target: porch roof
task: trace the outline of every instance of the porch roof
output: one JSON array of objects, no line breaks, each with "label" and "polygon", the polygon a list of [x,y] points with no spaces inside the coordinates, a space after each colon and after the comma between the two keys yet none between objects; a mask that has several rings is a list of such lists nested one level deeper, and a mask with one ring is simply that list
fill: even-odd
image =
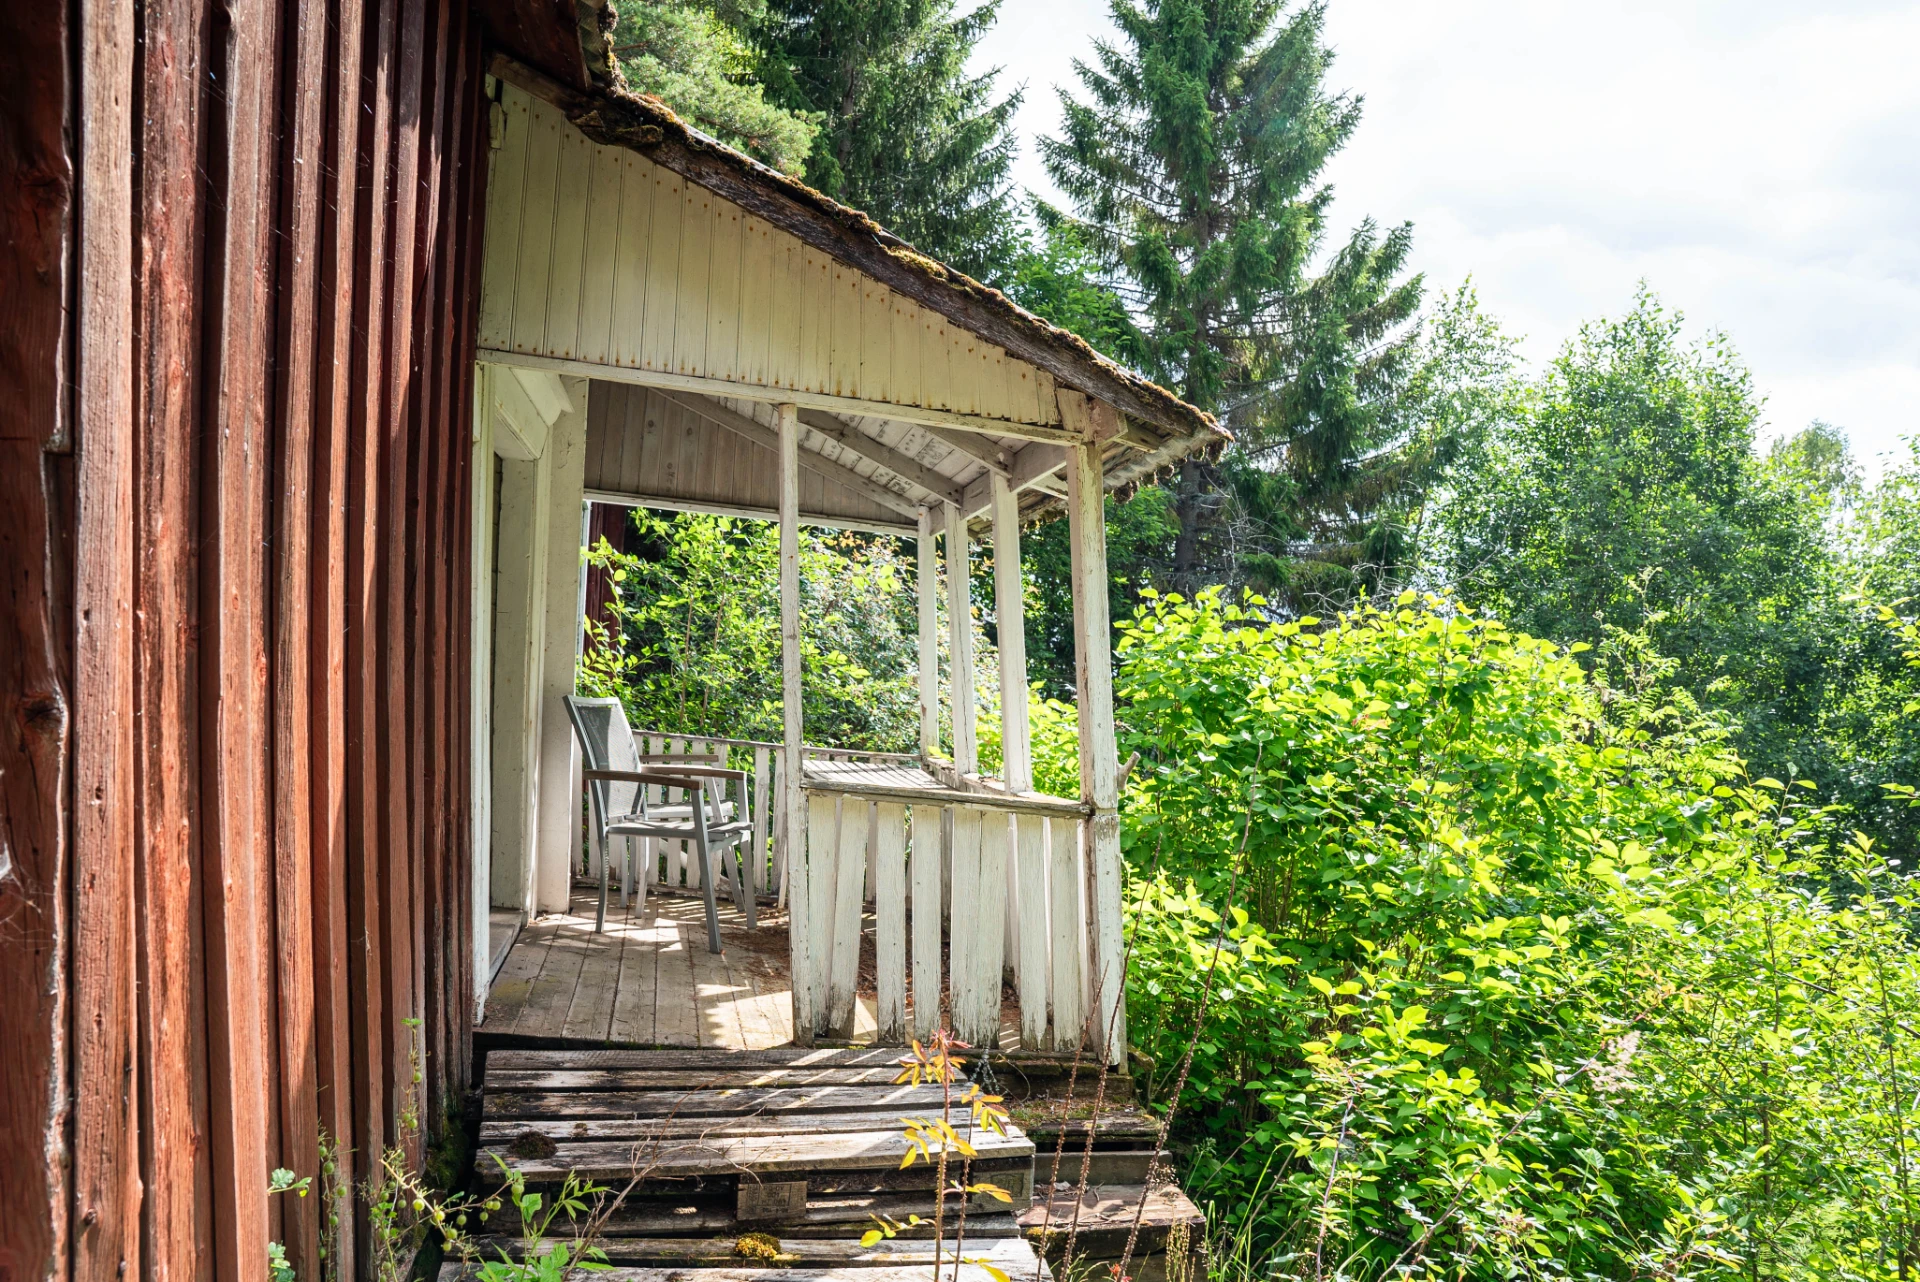
[{"label": "porch roof", "polygon": [[[490,211],[481,359],[635,385],[626,398],[595,395],[594,419],[603,433],[621,429],[598,410],[602,401],[637,418],[678,417],[721,452],[761,449],[739,425],[772,426],[757,407],[792,400],[803,412],[803,463],[820,477],[802,515],[879,528],[911,525],[915,507],[954,504],[971,520],[987,511],[993,472],[1006,476],[1027,520],[1062,502],[1065,444],[1097,439],[1107,488],[1125,486],[1229,437],[1213,418],[991,289],[915,250],[868,217],[690,128],[658,100],[626,90],[605,41],[599,59],[588,44],[589,86],[574,88],[501,54],[490,70],[509,86]],[[679,266],[676,288],[709,295],[713,315],[664,314],[653,323],[678,335],[718,333],[741,348],[731,365],[710,351],[649,354],[619,339],[618,302],[601,306],[608,338],[593,342],[582,296],[599,288],[630,296],[617,278],[659,278],[660,224],[626,226],[624,213],[597,215],[590,205],[615,187],[649,191],[655,210],[673,202],[676,236],[710,228],[713,242],[687,241],[712,257],[692,275]],[[669,487],[588,480],[606,498],[667,499],[723,511],[731,500],[682,471]],[[522,237],[563,214],[571,183],[582,226],[569,241],[557,225],[534,266],[496,254],[497,226]],[[629,470],[661,475],[670,463],[632,436],[610,445]],[[517,275],[522,293],[533,288],[541,320],[530,327],[503,294]],[[529,159],[515,171],[514,147],[554,150],[559,160]],[[770,255],[776,282],[755,295],[752,281]],[[557,295],[568,318],[558,334],[548,322]],[[791,294],[781,295],[786,282],[783,253],[793,259]],[[781,368],[781,343],[800,349]],[[824,334],[830,325],[865,337]]]}]

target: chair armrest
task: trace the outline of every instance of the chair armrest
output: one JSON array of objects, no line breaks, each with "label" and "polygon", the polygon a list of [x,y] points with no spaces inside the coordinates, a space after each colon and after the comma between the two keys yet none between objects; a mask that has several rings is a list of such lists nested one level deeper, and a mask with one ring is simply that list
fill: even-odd
[{"label": "chair armrest", "polygon": [[702,780],[685,776],[680,770],[638,770],[588,769],[582,771],[583,781],[594,781],[627,782],[639,784],[655,784],[692,790],[700,790],[704,786]]}]

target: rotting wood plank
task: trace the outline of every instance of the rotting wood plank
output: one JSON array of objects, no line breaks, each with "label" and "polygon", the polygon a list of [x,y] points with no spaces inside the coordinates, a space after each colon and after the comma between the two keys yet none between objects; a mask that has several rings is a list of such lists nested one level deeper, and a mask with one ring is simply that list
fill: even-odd
[{"label": "rotting wood plank", "polygon": [[[897,1238],[863,1246],[855,1235],[836,1239],[788,1238],[783,1227],[777,1240],[780,1267],[787,1270],[820,1267],[866,1268],[931,1267],[937,1260],[932,1241]],[[704,1238],[670,1238],[625,1236],[607,1239],[602,1245],[608,1264],[699,1269],[692,1282],[713,1268],[740,1268],[753,1258],[737,1252],[737,1237],[724,1235]],[[961,1249],[962,1258],[970,1264],[988,1263],[1009,1276],[1036,1277],[1036,1268],[1044,1269],[1032,1247],[1018,1236],[988,1237],[979,1247]],[[502,1253],[518,1260],[524,1258],[524,1244],[520,1238],[486,1237],[471,1241],[483,1259],[497,1259]],[[955,1261],[955,1244],[943,1241],[937,1259],[947,1266]],[[535,1252],[558,1245],[560,1239],[548,1239]]]},{"label": "rotting wood plank", "polygon": [[[687,945],[694,986],[692,996],[695,1009],[696,1038],[701,1047],[739,1050],[744,1044],[737,1003],[744,990],[736,982],[725,956],[709,951],[704,923],[692,931]],[[709,859],[706,874],[718,882],[718,858]]]},{"label": "rotting wood plank", "polygon": [[[839,1241],[872,1227],[875,1217],[883,1215],[902,1223],[897,1239],[926,1240],[933,1236],[930,1217],[915,1226],[906,1223],[911,1215],[930,1216],[932,1200],[929,1193],[884,1193],[828,1194],[808,1198],[804,1219],[786,1221],[777,1228],[782,1240]],[[631,1198],[609,1216],[605,1226],[608,1236],[684,1237],[694,1233],[727,1234],[729,1242],[740,1232],[734,1199],[696,1199]],[[965,1237],[983,1241],[1022,1236],[1013,1215],[975,1212],[968,1214]],[[510,1203],[497,1214],[491,1226],[501,1233],[512,1232],[520,1223]],[[957,1207],[959,1199],[949,1195],[950,1205]]]},{"label": "rotting wood plank", "polygon": [[632,941],[623,919],[608,923],[607,931],[589,942],[575,990],[566,1010],[561,1035],[568,1038],[599,1040],[609,1038],[618,982],[623,970],[624,952]]},{"label": "rotting wood plank", "polygon": [[682,1070],[610,1069],[606,1070],[504,1070],[489,1068],[486,1079],[487,1090],[696,1090],[741,1087],[878,1084],[890,1084],[899,1071],[895,1068],[762,1068]]},{"label": "rotting wood plank", "polygon": [[781,1067],[868,1068],[900,1065],[903,1056],[901,1050],[884,1048],[816,1048],[784,1047],[760,1050],[696,1050],[690,1051],[599,1049],[560,1051],[537,1049],[501,1049],[489,1056],[489,1067],[519,1069],[563,1068],[734,1069],[756,1066]]},{"label": "rotting wood plank", "polygon": [[515,1034],[556,1037],[561,1035],[565,1019],[591,947],[590,941],[577,929],[560,928],[548,949],[539,975],[529,987],[526,1002],[514,1028]]},{"label": "rotting wood plank", "polygon": [[[80,187],[74,406],[80,447],[74,480],[73,699],[73,797],[87,799],[71,813],[76,906],[73,922],[71,1181],[73,1205],[87,1208],[72,1247],[72,1277],[88,1281],[113,1277],[126,1258],[141,1258],[139,1100],[141,1092],[137,997],[133,567],[134,388],[128,354],[133,345],[132,274],[132,103],[124,88],[133,78],[135,35],[132,7],[86,3],[75,7],[80,22],[78,102]],[[30,1242],[58,1224],[52,1189],[37,1206],[26,1190],[49,1170],[29,1163],[15,1145],[32,1141],[31,1126],[1,1126],[0,1160],[23,1163],[19,1186],[0,1175],[0,1203],[9,1206],[9,1231]],[[48,1118],[37,1097],[0,1057],[0,1088],[11,1110]],[[58,103],[41,104],[38,120],[8,104],[8,119],[33,146],[35,126],[57,125]],[[41,1034],[0,1017],[6,1040],[31,1055]],[[46,247],[8,218],[10,248]],[[42,313],[10,333],[42,338],[51,315]],[[37,360],[20,373],[58,383],[56,364]],[[54,1272],[47,1261],[14,1256],[21,1271]],[[10,993],[8,1002],[37,1016],[40,1002]],[[12,818],[10,790],[0,783],[0,812]],[[64,36],[64,23],[47,14],[47,36]],[[13,975],[23,950],[0,951]],[[53,1078],[58,1057],[50,1053],[39,1067]],[[0,776],[8,770],[10,754],[0,749]],[[30,834],[41,816],[22,816]],[[6,594],[21,586],[9,571]],[[43,1135],[41,1153],[58,1151]],[[0,621],[0,636],[18,635]],[[29,80],[26,91],[49,87]],[[33,358],[48,354],[33,342]]]},{"label": "rotting wood plank", "polygon": [[878,1091],[871,1087],[828,1085],[681,1091],[569,1092],[503,1092],[489,1089],[483,1097],[483,1116],[486,1120],[533,1119],[561,1116],[578,1119],[609,1118],[722,1117],[788,1113],[865,1112],[881,1107],[910,1111],[942,1107],[944,1096],[940,1086],[900,1086]]},{"label": "rotting wood plank", "polygon": [[[912,1120],[933,1121],[943,1117],[943,1104],[939,1102],[915,1109],[872,1109],[842,1113],[764,1113],[730,1117],[696,1117],[585,1119],[567,1116],[483,1121],[479,1137],[482,1144],[506,1145],[530,1130],[563,1144],[589,1141],[691,1139],[714,1137],[782,1136],[797,1133],[815,1134],[901,1131]],[[953,1117],[954,1130],[965,1139],[975,1131],[969,1115],[963,1107]]]},{"label": "rotting wood plank", "polygon": [[[532,1182],[559,1179],[571,1171],[585,1178],[621,1178],[638,1169],[651,1178],[803,1172],[827,1185],[830,1172],[845,1173],[863,1187],[870,1174],[876,1187],[914,1187],[935,1177],[933,1165],[921,1162],[901,1170],[900,1161],[916,1149],[900,1129],[813,1135],[792,1133],[768,1136],[716,1136],[700,1139],[585,1141],[568,1144],[547,1157],[518,1157],[509,1145],[482,1145],[474,1156],[477,1172],[497,1171],[494,1158],[499,1157]],[[1006,1164],[1033,1158],[1034,1144],[1023,1136],[978,1134],[970,1142],[977,1151],[972,1163],[976,1171],[999,1170]]]},{"label": "rotting wood plank", "polygon": [[[594,1277],[609,1282],[770,1282],[926,1282],[928,1270],[924,1265],[891,1267],[817,1266],[766,1269],[738,1268],[700,1269],[696,1276],[683,1269],[615,1267],[596,1273]],[[952,1282],[999,1282],[985,1266],[963,1262],[944,1270],[942,1276]],[[465,1276],[458,1265],[449,1264],[442,1269],[441,1282],[452,1282]]]}]

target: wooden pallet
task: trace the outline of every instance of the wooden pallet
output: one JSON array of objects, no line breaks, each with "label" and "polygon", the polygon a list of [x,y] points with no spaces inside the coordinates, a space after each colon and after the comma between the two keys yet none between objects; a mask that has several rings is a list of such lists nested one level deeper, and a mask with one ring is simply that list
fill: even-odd
[{"label": "wooden pallet", "polygon": [[[555,1185],[569,1173],[617,1188],[633,1182],[630,1200],[687,1199],[732,1213],[737,1226],[805,1222],[815,1201],[890,1197],[926,1216],[933,1214],[935,1167],[924,1160],[901,1166],[913,1147],[904,1133],[909,1121],[939,1119],[947,1093],[937,1086],[897,1086],[899,1051],[797,1050],[755,1052],[500,1050],[489,1055],[484,1081],[483,1121],[474,1173],[484,1187],[498,1182],[502,1163],[536,1186]],[[1019,1208],[1031,1200],[1034,1145],[1015,1127],[1003,1135],[970,1131],[964,1110],[957,1110],[956,1130],[977,1150],[967,1178],[1002,1188]],[[987,1193],[973,1196],[968,1210],[992,1213],[1004,1205]]]}]

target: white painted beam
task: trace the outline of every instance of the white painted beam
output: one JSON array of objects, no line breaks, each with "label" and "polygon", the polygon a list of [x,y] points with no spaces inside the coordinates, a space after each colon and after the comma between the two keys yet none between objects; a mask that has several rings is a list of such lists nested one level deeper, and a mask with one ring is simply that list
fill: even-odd
[{"label": "white painted beam", "polygon": [[1124,1064],[1126,1043],[1121,905],[1123,873],[1119,843],[1117,754],[1112,699],[1111,643],[1104,522],[1104,487],[1098,442],[1072,448],[1068,465],[1070,538],[1082,794],[1094,813],[1081,827],[1089,877],[1089,931],[1094,1045],[1110,1064]]},{"label": "white painted beam", "polygon": [[[779,508],[739,504],[719,503],[648,494],[635,491],[622,491],[595,488],[585,491],[585,498],[594,502],[737,517],[774,522],[779,520]],[[910,538],[917,536],[917,526],[903,522],[876,521],[801,510],[799,517],[800,525],[847,530],[855,530]]]},{"label": "white painted beam", "polygon": [[[916,512],[917,502],[810,450],[800,450],[798,458],[799,465],[872,501],[911,518]],[[715,425],[739,435],[777,453],[780,447],[777,433],[756,421],[702,396],[660,391],[661,396],[701,416]]]},{"label": "white painted beam", "polygon": [[920,747],[923,754],[937,754],[940,748],[937,639],[938,621],[938,572],[933,515],[929,508],[923,507],[918,512],[917,537],[918,681],[920,712]]},{"label": "white painted beam", "polygon": [[541,912],[565,911],[569,901],[573,866],[581,847],[582,823],[579,751],[563,698],[575,692],[577,651],[580,627],[578,619],[583,489],[587,427],[587,382],[576,379],[567,390],[575,409],[555,420],[550,429],[546,460],[551,472],[543,671],[540,716],[540,759],[536,903]]},{"label": "white painted beam", "polygon": [[992,535],[999,658],[1003,764],[1001,777],[1011,792],[1027,792],[1033,788],[1029,732],[1019,513],[1016,493],[1004,478],[992,475]]},{"label": "white painted beam", "polygon": [[811,1045],[816,1025],[816,998],[809,981],[814,972],[813,953],[816,943],[809,907],[814,902],[810,892],[808,830],[801,779],[804,756],[800,620],[798,529],[799,424],[797,407],[788,402],[778,409],[779,583],[782,672],[783,737],[785,765],[781,777],[788,850],[787,864],[793,1029],[796,1045]]},{"label": "white painted beam", "polygon": [[993,472],[983,475],[968,484],[960,502],[961,511],[969,521],[991,509],[994,491],[993,484],[996,479],[1004,481],[1014,493],[1031,488],[1046,488],[1054,475],[1067,465],[1067,452],[1061,447],[1030,443],[1012,456],[1012,467],[1005,477]]},{"label": "white painted beam", "polygon": [[840,419],[823,411],[801,410],[800,419],[806,427],[840,444],[843,448],[872,463],[893,473],[943,503],[957,502],[961,490],[954,480],[922,464],[917,460],[884,444]]},{"label": "white painted beam", "polygon": [[477,357],[488,362],[636,385],[772,404],[787,403],[843,416],[868,416],[918,424],[926,427],[957,429],[961,435],[980,434],[1059,444],[1076,439],[1074,434],[1057,426],[895,403],[708,377],[638,369],[594,362],[494,349],[480,349]]},{"label": "white painted beam", "polygon": [[978,762],[970,592],[970,551],[966,519],[958,507],[946,504],[946,545],[950,643],[950,698],[953,728],[954,759],[961,773],[972,773],[978,770]]}]

